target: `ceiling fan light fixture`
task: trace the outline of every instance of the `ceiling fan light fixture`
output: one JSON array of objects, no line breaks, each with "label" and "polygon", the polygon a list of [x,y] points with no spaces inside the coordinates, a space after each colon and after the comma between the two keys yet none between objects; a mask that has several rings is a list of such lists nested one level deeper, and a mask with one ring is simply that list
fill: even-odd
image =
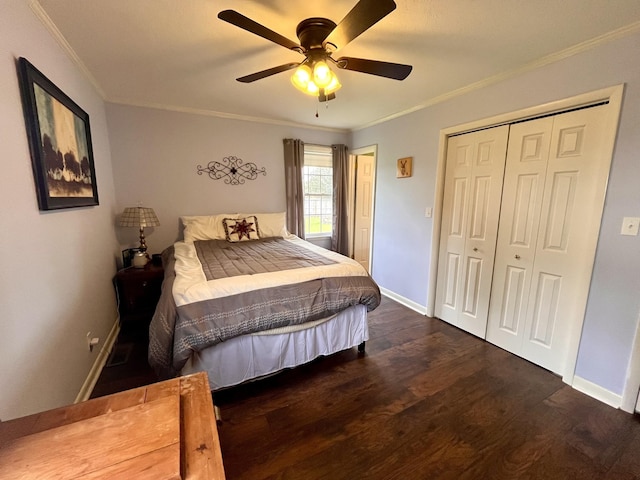
[{"label": "ceiling fan light fixture", "polygon": [[312,70],[309,66],[305,64],[298,67],[292,76],[291,81],[294,86],[297,89],[306,94],[314,96],[317,96],[319,91],[319,87],[314,83],[313,79]]},{"label": "ceiling fan light fixture", "polygon": [[331,82],[335,76],[325,61],[321,60],[315,63],[313,69],[313,79],[315,84],[320,88],[326,88]]},{"label": "ceiling fan light fixture", "polygon": [[295,87],[303,92],[307,90],[307,87],[312,78],[312,72],[310,66],[306,65],[300,65],[295,71],[291,78],[291,82]]},{"label": "ceiling fan light fixture", "polygon": [[400,80],[404,80],[411,72],[413,66],[381,61],[350,57],[343,57],[335,61],[331,56],[338,48],[342,48],[389,14],[396,8],[395,0],[358,0],[356,4],[338,24],[329,19],[321,17],[312,17],[301,21],[296,28],[296,35],[299,40],[299,44],[285,37],[257,22],[233,10],[225,10],[218,13],[218,18],[290,50],[295,51],[305,56],[305,60],[301,64],[289,63],[237,78],[239,82],[248,83],[299,67],[291,78],[292,84],[303,93],[317,97],[321,103],[335,98],[335,92],[342,87],[337,77],[329,66],[329,62],[333,63],[337,68]]},{"label": "ceiling fan light fixture", "polygon": [[331,79],[328,85],[325,87],[325,91],[326,95],[329,95],[335,92],[340,89],[342,85],[340,83],[337,77],[334,72],[331,71]]},{"label": "ceiling fan light fixture", "polygon": [[316,96],[317,96],[320,90],[318,86],[312,81],[309,81],[309,82],[304,92],[305,93],[309,95]]},{"label": "ceiling fan light fixture", "polygon": [[[306,64],[299,66],[291,77],[292,84],[299,90],[307,95],[318,96],[322,89],[327,96],[341,88],[340,82],[335,74],[324,61],[314,62],[313,69]],[[322,64],[319,68],[317,64]],[[317,81],[317,76],[321,80]],[[315,74],[318,70],[318,75]]]}]

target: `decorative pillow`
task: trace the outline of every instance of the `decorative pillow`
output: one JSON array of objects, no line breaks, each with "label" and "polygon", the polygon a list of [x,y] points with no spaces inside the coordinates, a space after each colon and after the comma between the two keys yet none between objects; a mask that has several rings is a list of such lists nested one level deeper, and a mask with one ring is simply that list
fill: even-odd
[{"label": "decorative pillow", "polygon": [[260,238],[281,237],[286,237],[288,234],[286,227],[286,212],[278,212],[276,213],[254,213],[238,214],[236,218],[255,216],[259,222],[258,234]]},{"label": "decorative pillow", "polygon": [[226,236],[222,223],[224,218],[235,218],[239,215],[233,214],[218,214],[220,215],[200,216],[182,216],[181,220],[184,227],[183,237],[185,242],[191,242],[199,240],[224,240]]},{"label": "decorative pillow", "polygon": [[222,222],[225,232],[225,237],[228,242],[238,242],[242,241],[255,240],[260,238],[259,234],[258,221],[256,216],[247,216],[249,217],[237,218],[224,218]]}]

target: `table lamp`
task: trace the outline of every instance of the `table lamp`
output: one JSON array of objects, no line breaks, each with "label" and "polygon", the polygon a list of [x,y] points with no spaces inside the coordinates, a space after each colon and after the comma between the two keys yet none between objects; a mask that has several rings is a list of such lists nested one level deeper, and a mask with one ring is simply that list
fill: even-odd
[{"label": "table lamp", "polygon": [[119,226],[126,227],[138,227],[140,234],[140,243],[139,250],[134,256],[132,263],[135,268],[143,268],[149,260],[149,258],[146,252],[147,248],[145,240],[144,231],[144,227],[155,227],[160,225],[159,221],[153,209],[152,208],[137,206],[139,207],[128,207],[124,209],[119,222]]}]

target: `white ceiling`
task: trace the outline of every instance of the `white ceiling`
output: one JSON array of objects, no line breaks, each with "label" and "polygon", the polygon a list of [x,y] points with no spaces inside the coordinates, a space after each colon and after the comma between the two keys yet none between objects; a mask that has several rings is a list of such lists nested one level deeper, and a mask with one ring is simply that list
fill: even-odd
[{"label": "white ceiling", "polygon": [[616,36],[640,29],[640,0],[396,0],[398,8],[334,55],[359,57],[414,65],[408,79],[399,81],[337,69],[342,86],[335,100],[322,104],[292,88],[289,71],[248,84],[238,83],[235,78],[289,62],[301,61],[303,56],[218,19],[217,13],[231,8],[296,42],[296,25],[305,18],[320,16],[339,22],[358,0],[31,0],[34,9],[65,42],[107,101],[260,119],[342,129],[355,129],[430,103],[478,83],[485,83],[577,51],[602,35]]}]

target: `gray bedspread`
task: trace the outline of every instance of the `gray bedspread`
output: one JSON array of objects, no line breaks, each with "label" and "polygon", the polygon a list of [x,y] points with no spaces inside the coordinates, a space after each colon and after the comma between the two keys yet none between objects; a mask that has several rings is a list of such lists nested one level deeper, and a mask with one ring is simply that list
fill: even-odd
[{"label": "gray bedspread", "polygon": [[278,238],[273,237],[259,240],[231,243],[224,240],[196,241],[194,245],[207,280],[226,278],[241,275],[249,275],[323,265],[328,265],[336,262],[311,251],[304,250]]},{"label": "gray bedspread", "polygon": [[[357,304],[364,304],[369,312],[380,304],[380,290],[370,276],[353,276],[321,278],[300,283],[253,290],[244,293],[191,303],[177,307],[173,299],[172,290],[175,277],[175,257],[171,246],[162,253],[165,275],[161,296],[149,329],[149,362],[162,378],[177,375],[193,353],[237,336],[280,327],[300,324],[329,316]],[[250,256],[240,254],[260,243],[244,242],[238,244],[216,241],[208,241],[195,246],[200,260],[210,259],[203,268],[207,277],[243,275],[250,275],[249,270],[253,269],[270,271],[266,264],[274,265],[284,260],[276,254],[266,261],[264,257],[270,257],[269,251],[278,250],[273,243],[259,253],[260,261],[251,262]],[[302,263],[297,267],[289,264],[289,268],[300,268],[320,262],[331,261],[320,255],[301,251],[294,261]],[[220,266],[235,256],[243,261],[234,267],[229,265]],[[216,245],[227,250],[221,257],[216,250]]]}]

